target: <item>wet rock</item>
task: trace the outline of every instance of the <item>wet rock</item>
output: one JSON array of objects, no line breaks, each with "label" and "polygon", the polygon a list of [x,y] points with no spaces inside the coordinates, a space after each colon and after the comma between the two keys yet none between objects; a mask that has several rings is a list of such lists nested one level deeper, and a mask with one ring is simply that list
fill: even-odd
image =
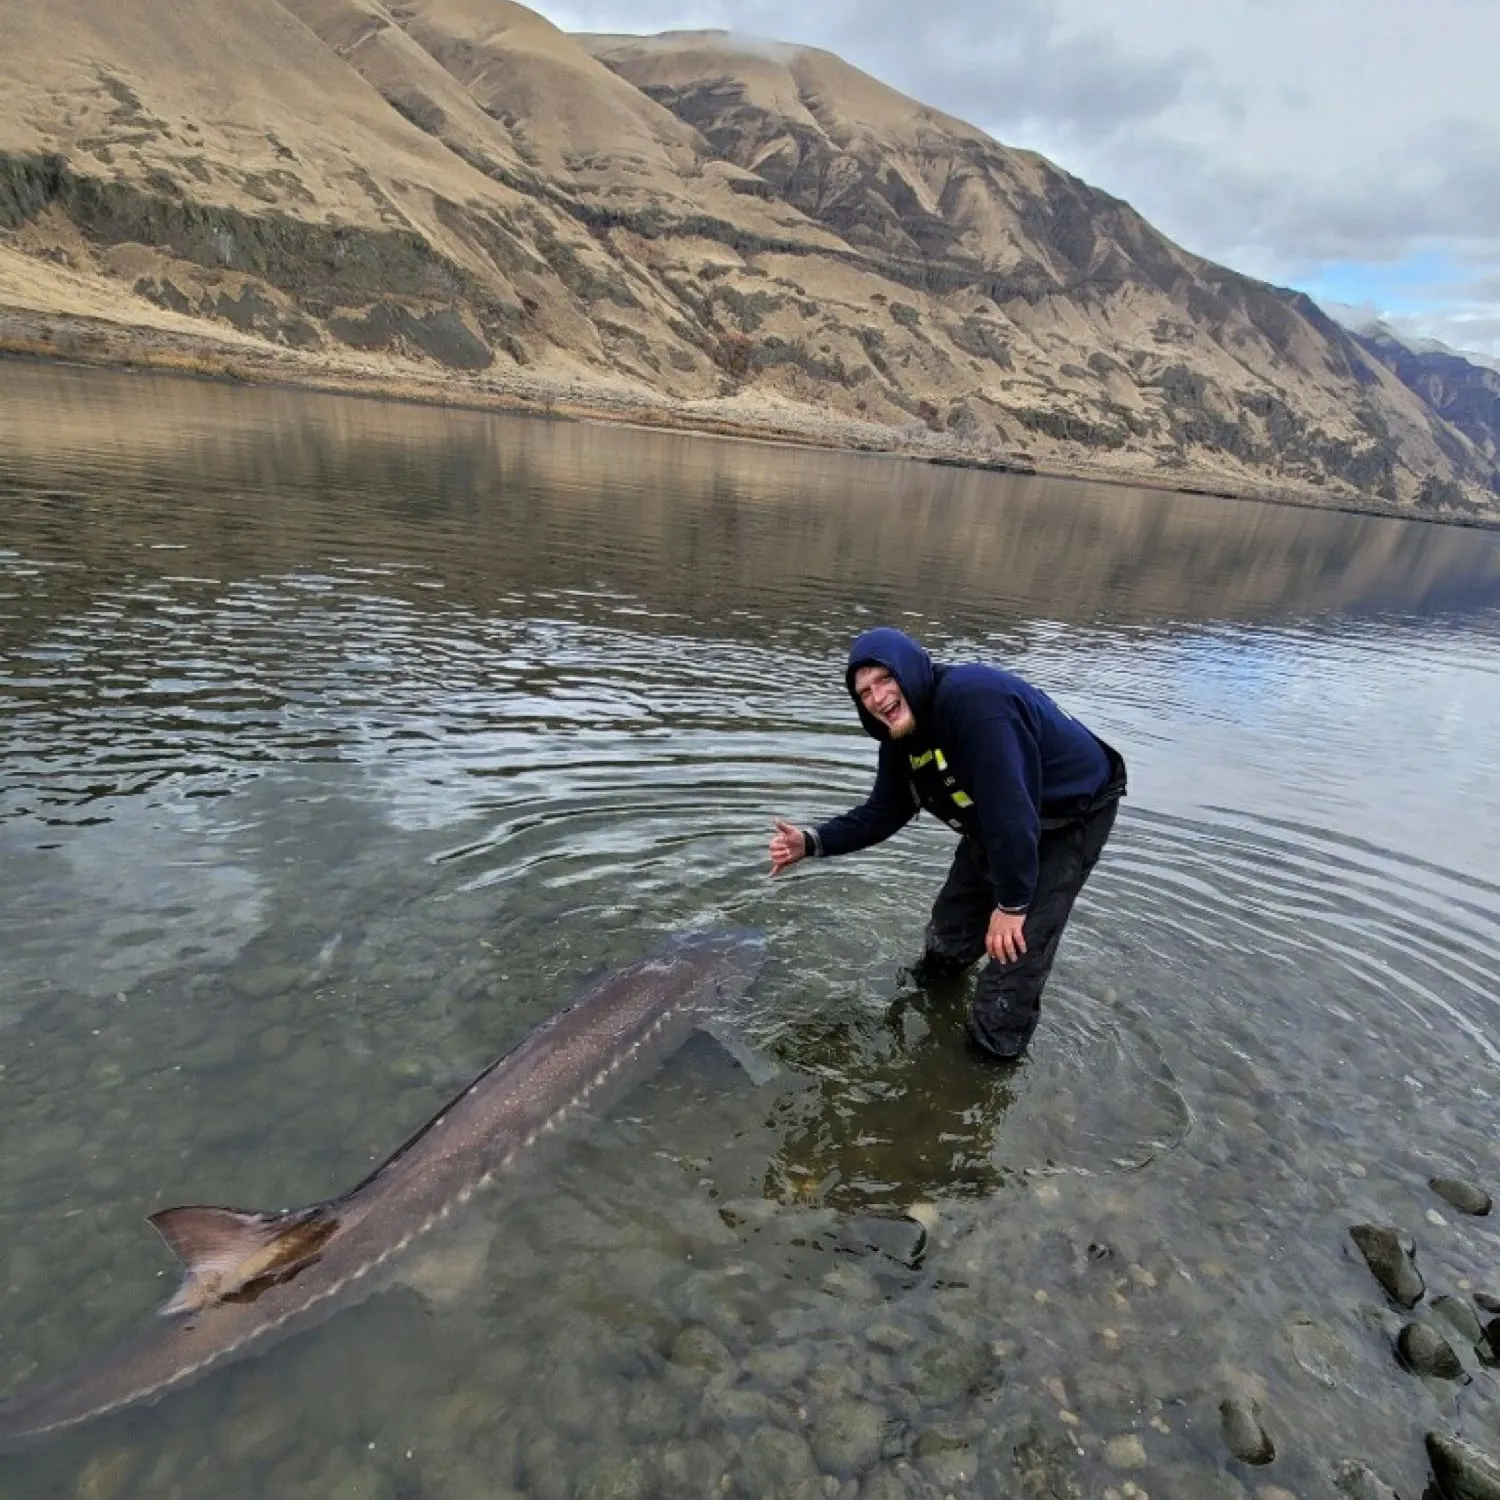
[{"label": "wet rock", "polygon": [[812,1450],[819,1466],[825,1473],[845,1476],[874,1465],[883,1455],[888,1416],[883,1408],[867,1401],[844,1401],[832,1405],[818,1416],[811,1430]]},{"label": "wet rock", "polygon": [[1436,1330],[1421,1324],[1410,1322],[1403,1326],[1397,1336],[1396,1345],[1399,1358],[1406,1368],[1418,1374],[1447,1379],[1458,1379],[1462,1374],[1462,1365],[1449,1343]]},{"label": "wet rock", "polygon": [[870,1326],[866,1333],[866,1342],[874,1349],[889,1353],[900,1353],[910,1348],[916,1341],[916,1335],[910,1330],[893,1323],[878,1323]]},{"label": "wet rock", "polygon": [[682,1420],[683,1408],[681,1402],[658,1384],[637,1383],[625,1412],[624,1425],[626,1432],[635,1437],[649,1441],[662,1439],[678,1428]]},{"label": "wet rock", "polygon": [[1415,1306],[1425,1292],[1425,1283],[1414,1262],[1410,1246],[1395,1229],[1365,1224],[1352,1226],[1349,1232],[1373,1276],[1390,1297],[1405,1309]]},{"label": "wet rock", "polygon": [[980,1345],[943,1342],[923,1349],[909,1360],[909,1382],[912,1390],[924,1406],[943,1406],[976,1389],[991,1379],[999,1381],[999,1371],[992,1371],[989,1353]]},{"label": "wet rock", "polygon": [[1500,1318],[1494,1318],[1484,1325],[1481,1338],[1475,1345],[1482,1361],[1488,1366],[1500,1365]]},{"label": "wet rock", "polygon": [[1465,1441],[1442,1433],[1430,1432],[1425,1437],[1426,1451],[1441,1493],[1445,1500],[1500,1500],[1500,1466],[1485,1454]]},{"label": "wet rock", "polygon": [[719,1493],[723,1466],[719,1451],[704,1439],[670,1439],[663,1445],[656,1458],[664,1492],[706,1495]]},{"label": "wet rock", "polygon": [[1335,1331],[1319,1323],[1305,1314],[1297,1313],[1288,1320],[1287,1335],[1297,1365],[1327,1389],[1337,1389],[1352,1368],[1354,1362],[1349,1350]]},{"label": "wet rock", "polygon": [[1474,1293],[1474,1300],[1477,1307],[1483,1311],[1492,1314],[1500,1314],[1500,1299],[1483,1291]]},{"label": "wet rock", "polygon": [[647,1464],[641,1456],[633,1455],[601,1459],[592,1466],[582,1481],[578,1493],[581,1500],[649,1500],[655,1493]]},{"label": "wet rock", "polygon": [[1492,1203],[1490,1195],[1481,1188],[1458,1179],[1443,1177],[1434,1177],[1429,1180],[1430,1188],[1458,1211],[1475,1216],[1484,1216],[1490,1214]]},{"label": "wet rock", "polygon": [[859,1490],[859,1500],[909,1500],[910,1492],[899,1476],[890,1470],[881,1470],[864,1477]]},{"label": "wet rock", "polygon": [[763,1392],[715,1385],[705,1394],[702,1409],[704,1415],[715,1425],[744,1426],[771,1421],[773,1415],[772,1398]]},{"label": "wet rock", "polygon": [[1478,1316],[1470,1305],[1462,1299],[1445,1294],[1432,1299],[1431,1305],[1434,1311],[1469,1344],[1477,1345],[1484,1338],[1484,1328]]},{"label": "wet rock", "polygon": [[775,1389],[785,1389],[801,1378],[806,1371],[809,1357],[805,1345],[788,1344],[754,1349],[746,1357],[744,1367],[747,1373]]},{"label": "wet rock", "polygon": [[1275,1446],[1260,1421],[1258,1404],[1241,1394],[1220,1401],[1221,1434],[1226,1447],[1235,1457],[1248,1464],[1263,1465],[1271,1462],[1275,1456]]},{"label": "wet rock", "polygon": [[1395,1492],[1369,1468],[1358,1460],[1346,1460],[1337,1465],[1333,1473],[1333,1482],[1337,1490],[1348,1500],[1400,1500]]},{"label": "wet rock", "polygon": [[914,1446],[914,1457],[925,1479],[946,1493],[967,1493],[977,1473],[977,1458],[974,1449],[966,1435],[955,1425],[927,1430],[918,1436]]},{"label": "wet rock", "polygon": [[779,1500],[792,1488],[805,1480],[817,1478],[815,1459],[807,1442],[799,1435],[773,1427],[761,1427],[746,1442],[742,1456],[744,1486],[749,1495],[767,1500]]},{"label": "wet rock", "polygon": [[715,1333],[700,1325],[689,1325],[674,1339],[669,1358],[674,1365],[685,1370],[700,1370],[712,1373],[721,1372],[730,1368],[733,1361],[728,1349]]},{"label": "wet rock", "polygon": [[1143,1441],[1137,1433],[1127,1433],[1110,1437],[1105,1443],[1105,1459],[1113,1467],[1123,1469],[1144,1469],[1148,1461]]}]

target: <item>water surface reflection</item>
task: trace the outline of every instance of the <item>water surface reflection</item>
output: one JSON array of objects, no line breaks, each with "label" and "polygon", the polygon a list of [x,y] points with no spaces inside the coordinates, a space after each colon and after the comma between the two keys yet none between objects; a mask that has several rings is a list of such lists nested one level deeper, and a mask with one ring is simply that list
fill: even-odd
[{"label": "water surface reflection", "polygon": [[[1470,1340],[1462,1386],[1410,1376],[1391,1355],[1397,1317],[1348,1248],[1352,1222],[1396,1222],[1414,1234],[1432,1298],[1497,1291],[1495,1233],[1436,1200],[1428,1176],[1493,1172],[1500,791],[1487,763],[1500,723],[1500,544],[1478,532],[932,469],[908,463],[191,383],[0,367],[0,1120],[0,1390],[66,1365],[149,1318],[172,1281],[141,1215],[173,1201],[298,1204],[347,1187],[492,1058],[585,985],[676,929],[748,923],[768,934],[770,961],[736,1023],[780,1071],[758,1081],[707,1041],[693,1044],[611,1117],[581,1124],[554,1165],[497,1196],[405,1286],[204,1385],[0,1468],[0,1494],[581,1497],[1062,1493],[1243,1496],[1265,1485],[1332,1498],[1334,1462],[1359,1455],[1405,1493],[1421,1490],[1429,1427],[1495,1446],[1500,1399]],[[915,1004],[899,983],[952,850],[947,831],[921,823],[878,852],[765,880],[768,816],[817,817],[864,795],[874,761],[839,685],[847,638],[876,617],[902,622],[941,654],[985,653],[1030,673],[1128,752],[1132,793],[1059,957],[1033,1059],[1008,1076],[977,1067],[955,1027],[963,991]],[[1246,1389],[1262,1404],[1279,1456],[1262,1472],[1227,1455],[1217,1402]]]}]

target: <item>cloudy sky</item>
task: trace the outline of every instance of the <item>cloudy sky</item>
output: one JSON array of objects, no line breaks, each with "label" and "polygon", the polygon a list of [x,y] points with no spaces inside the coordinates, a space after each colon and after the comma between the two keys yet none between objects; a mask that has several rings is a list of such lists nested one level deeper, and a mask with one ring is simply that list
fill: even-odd
[{"label": "cloudy sky", "polygon": [[1037,149],[1072,173],[1131,202],[1149,221],[1189,249],[1255,276],[1306,290],[1324,302],[1368,307],[1400,328],[1495,357],[1500,351],[1500,0],[1046,0],[551,0],[530,3],[564,29],[635,32],[709,26],[826,48],[906,93],[969,121],[1006,143]]}]

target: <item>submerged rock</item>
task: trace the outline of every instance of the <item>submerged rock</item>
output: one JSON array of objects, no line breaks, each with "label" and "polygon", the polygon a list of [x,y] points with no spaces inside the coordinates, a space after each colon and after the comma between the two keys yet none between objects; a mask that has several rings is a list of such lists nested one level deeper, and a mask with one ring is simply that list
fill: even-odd
[{"label": "submerged rock", "polygon": [[1471,1345],[1477,1345],[1484,1337],[1484,1329],[1478,1316],[1471,1306],[1460,1298],[1445,1294],[1432,1299],[1431,1306],[1447,1323]]},{"label": "submerged rock", "polygon": [[1235,1457],[1248,1464],[1263,1465],[1271,1462],[1275,1456],[1274,1444],[1261,1423],[1256,1403],[1243,1396],[1234,1396],[1220,1401],[1221,1433],[1226,1447]]},{"label": "submerged rock", "polygon": [[1455,1352],[1442,1335],[1425,1325],[1409,1322],[1402,1327],[1396,1339],[1397,1352],[1402,1363],[1415,1373],[1446,1379],[1457,1379],[1463,1374],[1462,1366]]},{"label": "submerged rock", "polygon": [[1477,1342],[1476,1347],[1482,1361],[1487,1365],[1492,1367],[1500,1364],[1500,1317],[1492,1319],[1483,1327],[1481,1337]]},{"label": "submerged rock", "polygon": [[1428,1457],[1444,1500],[1500,1500],[1500,1466],[1484,1453],[1463,1440],[1442,1433],[1428,1432],[1425,1442]]},{"label": "submerged rock", "polygon": [[1336,1467],[1333,1476],[1334,1485],[1347,1500],[1400,1500],[1395,1491],[1364,1464],[1356,1460],[1345,1460]]},{"label": "submerged rock", "polygon": [[1490,1195],[1481,1188],[1457,1179],[1444,1177],[1434,1177],[1428,1181],[1431,1189],[1458,1211],[1475,1216],[1485,1216],[1491,1212],[1492,1202]]},{"label": "submerged rock", "polygon": [[1372,1274],[1389,1296],[1404,1308],[1412,1308],[1424,1295],[1425,1283],[1413,1260],[1411,1251],[1395,1229],[1364,1224],[1352,1226],[1349,1232]]}]

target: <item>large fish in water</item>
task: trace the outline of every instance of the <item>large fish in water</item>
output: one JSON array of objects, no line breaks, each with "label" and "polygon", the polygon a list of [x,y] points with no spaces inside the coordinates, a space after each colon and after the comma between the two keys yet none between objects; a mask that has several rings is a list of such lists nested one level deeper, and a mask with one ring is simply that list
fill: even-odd
[{"label": "large fish in water", "polygon": [[384,1283],[381,1274],[407,1248],[521,1161],[538,1142],[579,1109],[600,1110],[679,1046],[697,1023],[712,1022],[718,1007],[747,989],[761,963],[762,945],[754,936],[717,934],[677,940],[664,952],[612,974],[497,1060],[361,1183],[337,1197],[296,1211],[262,1213],[214,1206],[182,1206],[157,1212],[149,1218],[185,1265],[185,1277],[156,1323],[90,1365],[0,1402],[0,1446],[13,1447],[165,1394],[229,1360],[260,1352],[277,1337],[299,1331]]}]

